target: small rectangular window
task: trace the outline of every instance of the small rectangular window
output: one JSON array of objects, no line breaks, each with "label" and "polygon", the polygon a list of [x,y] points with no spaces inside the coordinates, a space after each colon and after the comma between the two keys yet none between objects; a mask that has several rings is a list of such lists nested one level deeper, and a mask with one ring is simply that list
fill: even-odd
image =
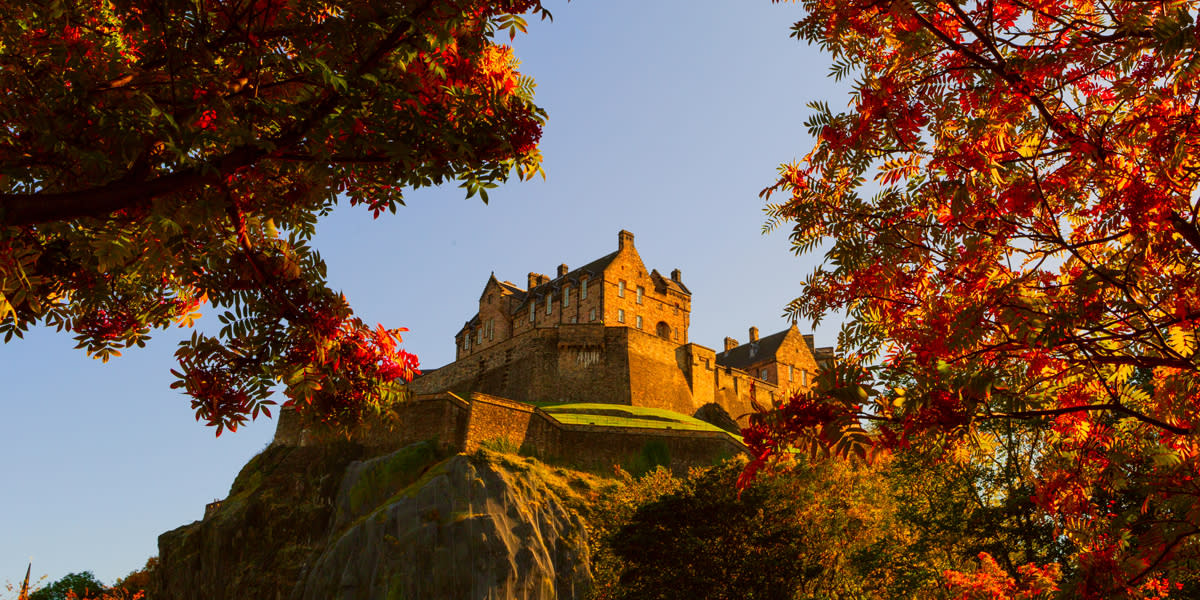
[{"label": "small rectangular window", "polygon": [[587,298],[588,279],[582,279],[581,282],[580,299],[583,300]]},{"label": "small rectangular window", "polygon": [[562,302],[562,307],[568,307],[570,304],[570,286],[566,285],[563,289]]},{"label": "small rectangular window", "polygon": [[477,337],[476,342],[478,343],[482,343],[483,339],[483,328],[480,328],[476,330]]},{"label": "small rectangular window", "polygon": [[643,327],[643,318],[641,315],[637,315],[639,316],[636,316],[636,325],[637,329],[642,329]]},{"label": "small rectangular window", "polygon": [[571,323],[573,324],[577,323],[577,317],[573,317],[575,316],[571,317]]},{"label": "small rectangular window", "polygon": [[529,320],[532,324],[535,320],[535,309],[536,305],[534,301],[531,300],[529,304]]},{"label": "small rectangular window", "polygon": [[547,315],[552,314],[552,304],[553,306],[552,297],[552,293],[548,293],[546,297],[545,311]]},{"label": "small rectangular window", "polygon": [[624,280],[620,280],[618,283],[618,291],[617,296],[623,298],[625,295],[625,290],[626,284]]},{"label": "small rectangular window", "polygon": [[625,321],[625,312],[623,309],[619,309],[618,312],[618,322],[620,323],[624,323]]},{"label": "small rectangular window", "polygon": [[794,381],[794,368],[792,365],[788,365],[788,378],[789,382]]},{"label": "small rectangular window", "polygon": [[764,381],[767,381],[768,377],[768,369],[763,368],[765,369],[761,369],[760,374],[760,379]]},{"label": "small rectangular window", "polygon": [[803,386],[807,386],[808,384],[807,370],[802,370],[801,373],[801,382]]},{"label": "small rectangular window", "polygon": [[595,321],[596,319],[596,310],[592,308],[589,312],[589,321]]},{"label": "small rectangular window", "polygon": [[488,331],[487,336],[489,340],[494,339],[494,319],[489,319],[488,324]]},{"label": "small rectangular window", "polygon": [[638,304],[643,304],[644,291],[644,287],[638,285],[637,289],[636,302]]}]

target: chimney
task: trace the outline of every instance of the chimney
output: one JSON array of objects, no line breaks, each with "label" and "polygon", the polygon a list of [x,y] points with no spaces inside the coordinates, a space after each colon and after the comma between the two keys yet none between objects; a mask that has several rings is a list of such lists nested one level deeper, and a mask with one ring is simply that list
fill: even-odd
[{"label": "chimney", "polygon": [[527,289],[531,290],[536,287],[542,283],[542,275],[531,271],[528,275],[527,285]]},{"label": "chimney", "polygon": [[671,278],[674,282],[679,283],[681,282],[681,271],[678,269],[674,269],[671,273]]},{"label": "chimney", "polygon": [[727,336],[724,340],[724,351],[727,352],[735,348],[740,344],[734,339]]},{"label": "chimney", "polygon": [[626,246],[633,248],[634,244],[634,235],[626,230],[621,230],[618,235],[618,249],[621,250],[626,248]]},{"label": "chimney", "polygon": [[759,332],[757,327],[749,327],[749,342],[757,342],[759,338]]},{"label": "chimney", "polygon": [[560,278],[564,277],[568,272],[568,265],[564,263],[559,265],[557,272],[557,277]]}]

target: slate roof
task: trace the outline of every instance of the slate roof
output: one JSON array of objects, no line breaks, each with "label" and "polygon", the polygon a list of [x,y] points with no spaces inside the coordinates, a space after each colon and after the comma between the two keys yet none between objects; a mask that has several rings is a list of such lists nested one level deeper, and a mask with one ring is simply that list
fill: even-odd
[{"label": "slate roof", "polygon": [[716,361],[718,365],[740,369],[744,369],[754,364],[771,360],[774,356],[790,329],[790,328],[777,333],[762,337],[756,342],[750,342],[736,347],[731,350],[716,354]]}]

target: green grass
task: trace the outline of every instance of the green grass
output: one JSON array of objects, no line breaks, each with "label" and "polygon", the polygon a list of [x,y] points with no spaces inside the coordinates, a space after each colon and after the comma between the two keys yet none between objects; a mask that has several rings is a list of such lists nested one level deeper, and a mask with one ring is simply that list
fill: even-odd
[{"label": "green grass", "polygon": [[541,409],[561,423],[602,426],[703,431],[713,431],[725,433],[722,429],[698,419],[668,410],[652,408],[599,403],[541,405]]}]

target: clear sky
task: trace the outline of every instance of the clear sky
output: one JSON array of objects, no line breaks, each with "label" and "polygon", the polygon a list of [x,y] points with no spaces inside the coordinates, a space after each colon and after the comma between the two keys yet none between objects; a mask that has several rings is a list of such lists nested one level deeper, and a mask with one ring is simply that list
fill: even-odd
[{"label": "clear sky", "polygon": [[[528,271],[552,274],[561,262],[576,267],[616,249],[618,230],[629,229],[647,267],[665,273],[678,267],[693,295],[690,340],[718,350],[725,335],[745,341],[748,327],[757,325],[765,336],[788,326],[781,313],[818,257],[791,255],[785,230],[764,236],[760,190],[773,182],[778,164],[802,156],[812,144],[803,127],[809,101],[826,100],[836,109],[847,104],[847,89],[827,79],[830,57],[789,37],[789,26],[803,15],[797,5],[745,0],[548,0],[555,21],[535,24],[514,43],[523,71],[537,80],[537,100],[550,114],[542,145],[548,179],[509,185],[493,193],[488,206],[454,188],[414,191],[399,214],[372,220],[367,210],[341,209],[321,224],[315,244],[329,264],[329,277],[367,322],[411,328],[404,345],[431,368],[453,360],[453,336],[477,308],[478,297],[490,273],[523,286]],[[170,389],[173,348],[189,331],[170,331],[106,364],[87,358],[67,335],[42,329],[0,347],[0,458],[0,582],[18,580],[32,556],[34,573],[54,580],[69,572],[91,570],[106,584],[142,566],[157,550],[157,535],[201,518],[205,503],[225,496],[240,467],[270,441],[276,422],[265,419],[215,440],[212,430],[195,422],[187,398]],[[829,321],[816,330],[818,345],[834,345],[838,324]]]}]

